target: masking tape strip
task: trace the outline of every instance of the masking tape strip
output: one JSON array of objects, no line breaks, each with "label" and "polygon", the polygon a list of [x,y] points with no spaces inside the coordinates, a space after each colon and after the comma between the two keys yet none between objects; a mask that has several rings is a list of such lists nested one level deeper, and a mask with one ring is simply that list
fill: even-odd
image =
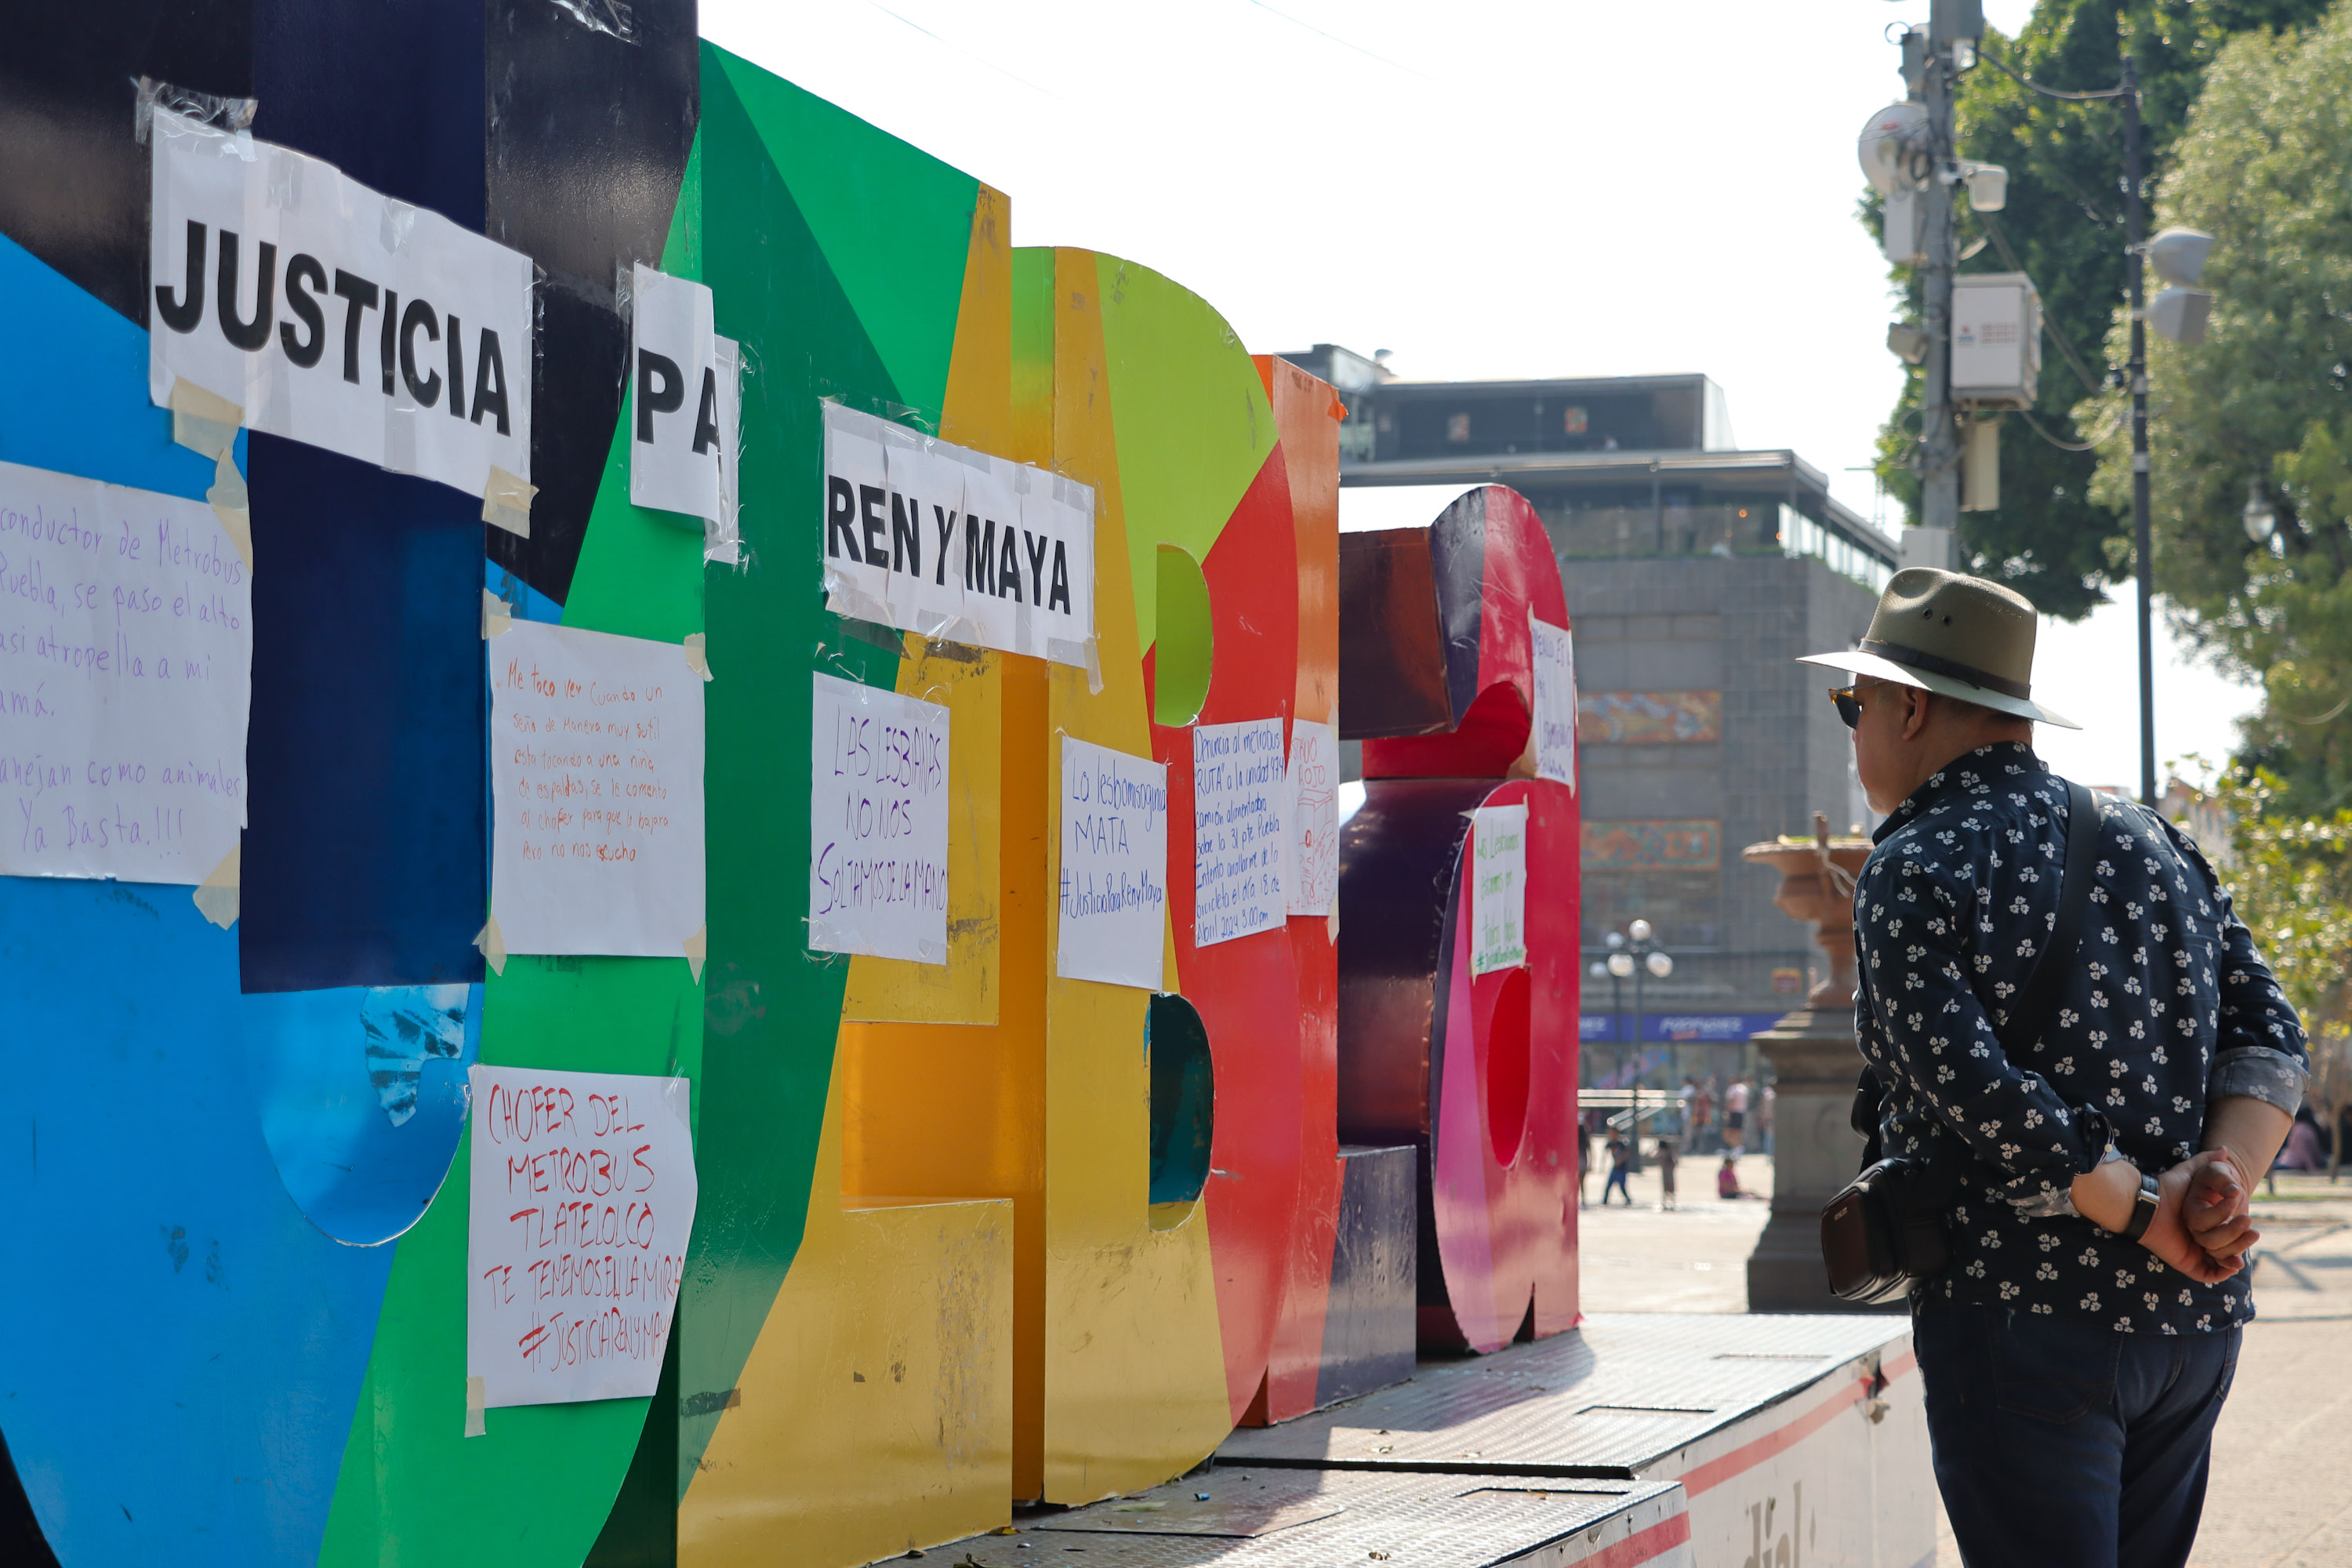
[{"label": "masking tape strip", "polygon": [[482,592],[482,624],[481,636],[485,640],[498,637],[510,629],[512,622],[511,610],[507,602],[486,588]]},{"label": "masking tape strip", "polygon": [[485,1378],[478,1376],[468,1376],[466,1381],[466,1396],[467,1400],[465,1437],[486,1436],[486,1392]]},{"label": "masking tape strip", "polygon": [[241,917],[241,843],[226,854],[212,871],[193,891],[193,900],[200,913],[209,921],[226,931]]},{"label": "masking tape strip", "polygon": [[483,494],[482,521],[524,538],[530,537],[530,512],[538,487],[494,465],[489,472]]},{"label": "masking tape strip", "polygon": [[711,681],[714,678],[708,662],[706,633],[688,634],[682,642],[688,665],[706,682]]},{"label": "masking tape strip", "polygon": [[250,574],[254,559],[251,534],[249,500],[245,478],[233,462],[232,447],[225,444],[217,456],[215,484],[206,491],[206,500]]},{"label": "masking tape strip", "polygon": [[473,944],[482,952],[488,966],[493,973],[502,975],[507,958],[507,953],[499,924],[493,912],[487,917],[485,925],[474,940]]},{"label": "masking tape strip", "polygon": [[231,448],[244,415],[243,406],[176,376],[167,404],[173,416],[173,441],[207,458],[220,458]]},{"label": "masking tape strip", "polygon": [[683,950],[690,966],[693,979],[699,984],[707,959],[708,939],[707,922],[683,942]]}]

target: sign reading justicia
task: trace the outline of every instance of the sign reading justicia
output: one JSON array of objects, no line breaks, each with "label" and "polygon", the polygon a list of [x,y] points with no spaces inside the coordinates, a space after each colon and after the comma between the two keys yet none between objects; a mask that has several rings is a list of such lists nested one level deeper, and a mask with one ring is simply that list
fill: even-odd
[{"label": "sign reading justicia", "polygon": [[[533,271],[530,258],[435,214],[370,190],[322,160],[199,123],[158,106],[153,116],[150,384],[153,402],[299,441],[484,495],[494,472],[526,479],[530,472]],[[181,384],[210,395],[192,403]]]}]

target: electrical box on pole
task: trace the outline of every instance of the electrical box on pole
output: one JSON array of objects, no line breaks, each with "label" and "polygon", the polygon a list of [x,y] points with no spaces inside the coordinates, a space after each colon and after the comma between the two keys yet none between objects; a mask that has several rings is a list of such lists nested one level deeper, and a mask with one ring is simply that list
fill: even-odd
[{"label": "electrical box on pole", "polygon": [[1985,26],[1981,0],[1932,0],[1929,32],[1932,45],[1941,47],[1958,43],[1975,44],[1982,36]]},{"label": "electrical box on pole", "polygon": [[1999,419],[1990,418],[1971,421],[1966,426],[1961,469],[1961,511],[1996,511],[2000,505]]},{"label": "electrical box on pole", "polygon": [[1950,385],[1953,405],[1962,409],[2030,409],[2034,405],[2041,357],[2041,306],[2032,280],[2023,273],[1967,274],[1953,279],[1950,350]]}]

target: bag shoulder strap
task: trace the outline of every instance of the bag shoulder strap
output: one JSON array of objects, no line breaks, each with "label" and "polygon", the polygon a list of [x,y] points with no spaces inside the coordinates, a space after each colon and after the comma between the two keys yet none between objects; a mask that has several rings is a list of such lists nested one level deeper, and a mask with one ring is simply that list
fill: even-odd
[{"label": "bag shoulder strap", "polygon": [[[2017,1000],[1995,1031],[2005,1050],[2014,1052],[2034,1042],[2054,1010],[2059,994],[2073,970],[2087,919],[2101,811],[2092,792],[2078,783],[2064,780],[2069,800],[2066,847],[2062,868],[2058,908],[2048,941]],[[1875,1071],[1864,1065],[1849,1121],[1867,1140],[1865,1168],[1882,1156],[1878,1136],[1887,1087],[1879,1083]]]},{"label": "bag shoulder strap", "polygon": [[2078,783],[2064,781],[2069,799],[2069,822],[2057,912],[2048,941],[2017,1001],[1995,1031],[2005,1049],[2013,1053],[2032,1044],[2048,1024],[2063,988],[2073,973],[2087,916],[2101,811],[2091,791]]}]

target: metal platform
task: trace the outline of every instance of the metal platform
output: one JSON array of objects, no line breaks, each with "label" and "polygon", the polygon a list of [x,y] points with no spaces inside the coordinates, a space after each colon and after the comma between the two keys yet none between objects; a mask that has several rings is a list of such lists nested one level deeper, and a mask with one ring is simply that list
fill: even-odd
[{"label": "metal platform", "polygon": [[1239,1429],[1218,1449],[1218,1463],[1361,1470],[1406,1470],[1562,1479],[1635,1479],[1703,1439],[1800,1394],[1847,1363],[1867,1360],[1887,1346],[1907,1356],[1908,1321],[1868,1317],[1681,1314],[1603,1314],[1588,1317],[1578,1331],[1485,1357],[1421,1364],[1414,1380],[1277,1426]]},{"label": "metal platform", "polygon": [[1338,1568],[1343,1564],[1386,1563],[1397,1568],[1689,1568],[1689,1529],[1678,1484],[1596,1480],[1551,1485],[1450,1475],[1407,1476],[1220,1468],[1139,1495],[1024,1522],[1013,1536],[982,1536],[929,1552],[954,1568]]},{"label": "metal platform", "polygon": [[955,1568],[1032,1568],[1047,1562],[1135,1568],[1205,1564],[1234,1568],[1327,1568],[1381,1562],[1398,1568],[1486,1568],[1499,1564],[1624,1568],[1918,1568],[1935,1558],[1935,1520],[1920,1384],[1904,1318],[1612,1313],[1588,1318],[1579,1331],[1484,1357],[1419,1364],[1414,1380],[1276,1426],[1236,1430],[1203,1473],[1129,1497],[1024,1520],[1016,1535],[980,1537],[931,1551]]}]

